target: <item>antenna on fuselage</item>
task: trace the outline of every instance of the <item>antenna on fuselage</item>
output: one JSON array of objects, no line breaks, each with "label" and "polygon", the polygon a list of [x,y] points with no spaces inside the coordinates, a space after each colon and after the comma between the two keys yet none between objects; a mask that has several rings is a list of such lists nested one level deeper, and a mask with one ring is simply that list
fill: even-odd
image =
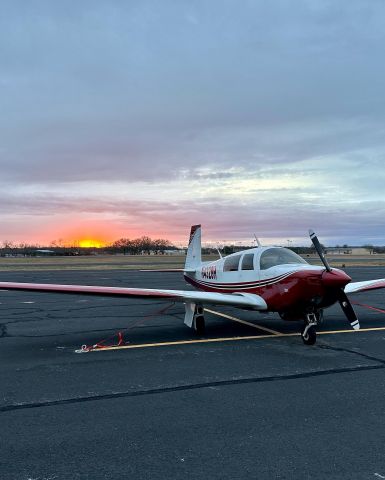
[{"label": "antenna on fuselage", "polygon": [[218,247],[215,247],[215,248],[217,251],[221,259],[223,258],[221,253]]},{"label": "antenna on fuselage", "polygon": [[258,248],[262,247],[262,245],[258,238],[257,237],[255,233],[254,235],[255,241],[258,247]]}]

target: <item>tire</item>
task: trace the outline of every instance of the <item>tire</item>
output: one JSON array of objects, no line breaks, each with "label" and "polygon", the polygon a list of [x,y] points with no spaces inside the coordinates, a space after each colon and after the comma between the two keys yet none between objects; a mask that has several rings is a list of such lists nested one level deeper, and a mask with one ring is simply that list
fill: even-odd
[{"label": "tire", "polygon": [[197,334],[198,335],[203,335],[205,331],[205,320],[203,315],[197,315],[195,319],[195,331]]},{"label": "tire", "polygon": [[316,336],[317,336],[316,332],[316,328],[313,326],[312,326],[307,330],[307,334],[306,339],[304,336],[305,326],[304,326],[301,331],[301,337],[303,341],[304,344],[309,345],[314,345],[316,342]]}]

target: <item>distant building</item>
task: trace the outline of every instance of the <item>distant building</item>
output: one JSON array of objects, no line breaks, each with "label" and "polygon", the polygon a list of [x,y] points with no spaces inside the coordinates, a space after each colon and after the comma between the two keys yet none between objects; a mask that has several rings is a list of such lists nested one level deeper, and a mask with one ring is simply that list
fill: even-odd
[{"label": "distant building", "polygon": [[325,248],[325,253],[329,255],[339,255],[352,254],[352,248],[350,247],[329,247]]},{"label": "distant building", "polygon": [[38,256],[43,255],[45,256],[46,255],[48,256],[57,254],[54,252],[56,251],[45,249],[38,249],[36,250],[32,253]]},{"label": "distant building", "polygon": [[367,255],[372,253],[372,250],[368,248],[362,247],[327,247],[324,252],[328,255]]},{"label": "distant building", "polygon": [[164,251],[164,255],[184,255],[186,254],[186,250],[184,249],[167,249],[165,250]]}]

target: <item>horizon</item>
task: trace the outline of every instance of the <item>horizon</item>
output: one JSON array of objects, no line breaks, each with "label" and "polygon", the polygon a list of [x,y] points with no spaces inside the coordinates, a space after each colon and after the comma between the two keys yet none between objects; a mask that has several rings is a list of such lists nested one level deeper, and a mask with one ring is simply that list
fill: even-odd
[{"label": "horizon", "polygon": [[323,244],[385,245],[385,166],[385,104],[382,100],[385,71],[383,58],[385,3],[354,0],[345,5],[328,2],[253,2],[240,5],[232,2],[145,1],[137,3],[89,1],[60,4],[46,0],[23,4],[6,0],[0,20],[1,57],[0,96],[3,114],[0,119],[0,238],[45,243],[55,239],[108,242],[120,236],[134,238],[146,234],[153,238],[165,236],[174,243],[186,242],[191,224],[203,223],[206,242],[244,242],[256,235],[270,242],[307,242],[308,227],[314,228]]},{"label": "horizon", "polygon": [[[103,242],[97,239],[80,239],[66,242],[62,239],[55,240],[45,243],[23,241],[21,242],[15,242],[11,240],[0,240],[0,249],[11,248],[55,248],[72,249],[76,248],[87,249],[105,249],[111,247],[114,242],[123,238],[130,240],[137,240],[143,236],[148,237],[145,233],[141,237],[131,238],[121,236],[110,242]],[[256,240],[246,241],[233,240],[219,241],[208,241],[206,242],[202,240],[202,248],[220,249],[226,246],[252,248],[256,248]],[[312,248],[312,244],[310,240],[302,243],[296,243],[289,239],[265,239],[259,238],[262,247],[269,247],[278,246],[288,248]],[[350,244],[336,244],[332,245],[321,242],[325,248],[342,248],[379,247],[384,247],[385,244]],[[184,249],[188,248],[188,239],[184,242],[174,242],[170,241],[166,238],[159,237],[155,238],[149,237],[152,241],[159,239],[169,241],[169,246]]]}]

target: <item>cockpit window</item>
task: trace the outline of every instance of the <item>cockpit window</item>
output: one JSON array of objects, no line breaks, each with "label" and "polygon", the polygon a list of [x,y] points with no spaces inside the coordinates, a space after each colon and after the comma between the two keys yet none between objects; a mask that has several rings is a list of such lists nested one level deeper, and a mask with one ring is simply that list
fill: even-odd
[{"label": "cockpit window", "polygon": [[266,250],[261,254],[260,261],[260,269],[263,270],[279,265],[290,264],[306,264],[307,262],[301,257],[292,251],[284,248],[272,248],[267,250]]},{"label": "cockpit window", "polygon": [[253,270],[254,268],[253,261],[254,263],[254,254],[252,253],[248,253],[250,254],[244,254],[242,261],[242,264],[241,269],[244,270]]},{"label": "cockpit window", "polygon": [[231,271],[237,271],[238,269],[240,259],[241,255],[233,255],[235,256],[230,256],[225,259],[223,269],[224,272]]}]

